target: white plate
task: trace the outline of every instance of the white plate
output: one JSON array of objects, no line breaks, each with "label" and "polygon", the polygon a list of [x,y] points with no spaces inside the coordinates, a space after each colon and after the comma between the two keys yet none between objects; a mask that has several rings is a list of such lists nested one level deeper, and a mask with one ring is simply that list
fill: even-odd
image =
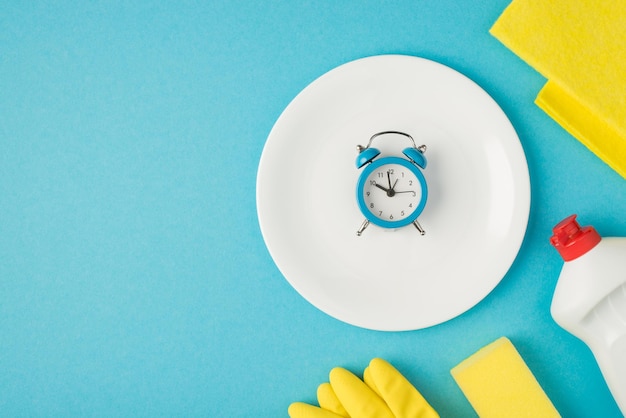
[{"label": "white plate", "polygon": [[[509,120],[491,97],[471,80],[446,66],[421,58],[396,55],[387,55],[360,59],[335,68],[310,84],[284,110],[267,139],[259,165],[257,181],[257,208],[261,231],[272,258],[289,283],[307,300],[322,311],[349,324],[376,330],[410,330],[428,327],[449,320],[471,308],[491,292],[508,271],[518,252],[526,230],[530,205],[529,175],[523,149]],[[424,172],[429,188],[429,198],[425,209],[418,219],[427,233],[422,237],[413,226],[388,231],[371,224],[359,238],[355,233],[364,219],[358,208],[355,189],[360,170],[355,167],[356,144],[365,145],[372,134],[386,130],[397,130],[411,134],[418,144],[427,144],[428,166]],[[379,137],[373,145],[385,155],[401,155],[401,150],[410,145],[403,136]]]}]

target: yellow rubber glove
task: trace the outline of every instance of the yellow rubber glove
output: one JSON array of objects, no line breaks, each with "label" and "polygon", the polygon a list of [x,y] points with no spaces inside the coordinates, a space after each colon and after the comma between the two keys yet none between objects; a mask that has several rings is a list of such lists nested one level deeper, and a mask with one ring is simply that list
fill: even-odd
[{"label": "yellow rubber glove", "polygon": [[390,364],[383,359],[377,358],[371,361],[369,366],[364,373],[364,379],[368,386],[374,389],[387,404],[393,413],[395,417],[402,418],[408,417],[431,418],[438,418],[439,416],[417,389],[397,370]]},{"label": "yellow rubber glove", "polygon": [[320,408],[300,402],[292,403],[289,408],[289,414],[291,418],[436,418],[440,417],[411,383],[386,361],[375,357],[364,371],[364,382],[347,370],[342,368],[335,368],[330,373],[330,383],[325,383],[319,386],[317,395]]}]

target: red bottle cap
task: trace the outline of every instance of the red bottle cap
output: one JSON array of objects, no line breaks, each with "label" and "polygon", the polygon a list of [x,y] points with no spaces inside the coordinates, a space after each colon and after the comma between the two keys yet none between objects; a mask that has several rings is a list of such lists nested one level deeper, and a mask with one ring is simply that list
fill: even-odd
[{"label": "red bottle cap", "polygon": [[568,217],[556,225],[553,229],[554,235],[550,238],[550,242],[557,250],[562,257],[564,261],[571,261],[585,254],[599,243],[602,238],[592,226],[581,227],[576,220],[576,214]]}]

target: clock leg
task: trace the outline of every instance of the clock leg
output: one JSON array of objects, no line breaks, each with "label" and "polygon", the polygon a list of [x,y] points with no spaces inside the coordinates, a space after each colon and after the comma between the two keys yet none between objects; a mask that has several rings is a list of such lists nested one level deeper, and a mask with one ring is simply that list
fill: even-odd
[{"label": "clock leg", "polygon": [[413,223],[416,228],[422,236],[425,235],[425,231],[416,219]]},{"label": "clock leg", "polygon": [[357,236],[361,236],[362,232],[366,229],[370,222],[366,219],[362,224],[358,231],[357,232]]}]

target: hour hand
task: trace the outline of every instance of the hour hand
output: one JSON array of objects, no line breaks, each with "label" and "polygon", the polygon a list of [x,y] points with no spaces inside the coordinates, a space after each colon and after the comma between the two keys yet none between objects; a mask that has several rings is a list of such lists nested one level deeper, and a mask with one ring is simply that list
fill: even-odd
[{"label": "hour hand", "polygon": [[381,189],[386,192],[387,192],[390,190],[386,188],[377,183],[375,183],[375,186]]}]

